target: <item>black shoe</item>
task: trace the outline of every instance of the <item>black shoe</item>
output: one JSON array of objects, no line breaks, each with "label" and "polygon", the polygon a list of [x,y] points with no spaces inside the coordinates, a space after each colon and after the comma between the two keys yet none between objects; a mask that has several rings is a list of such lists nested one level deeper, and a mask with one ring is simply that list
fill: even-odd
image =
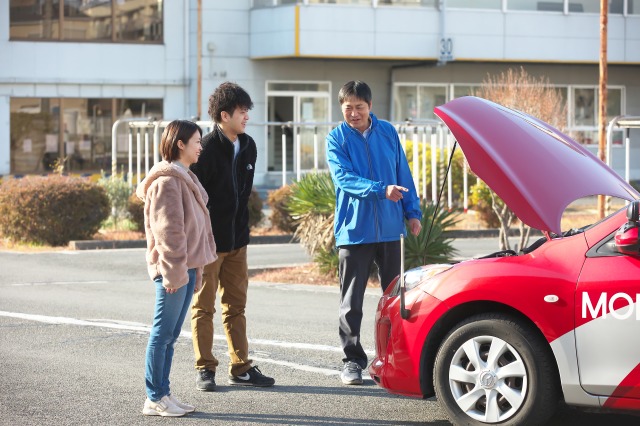
[{"label": "black shoe", "polygon": [[261,387],[265,387],[274,386],[275,380],[262,374],[256,365],[244,373],[236,376],[230,375],[229,376],[228,384],[233,385],[239,385]]},{"label": "black shoe", "polygon": [[205,368],[206,369],[201,369],[197,370],[196,381],[196,386],[198,390],[205,391],[211,391],[215,390],[216,386],[215,379],[215,372]]}]

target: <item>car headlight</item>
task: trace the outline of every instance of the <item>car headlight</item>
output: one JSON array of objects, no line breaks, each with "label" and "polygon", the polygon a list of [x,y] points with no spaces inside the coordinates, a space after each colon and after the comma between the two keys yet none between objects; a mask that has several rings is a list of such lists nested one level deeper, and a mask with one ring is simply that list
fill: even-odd
[{"label": "car headlight", "polygon": [[421,284],[425,282],[434,276],[451,268],[454,265],[448,264],[433,264],[431,265],[426,265],[411,269],[405,272],[405,286],[407,291],[411,290]]}]

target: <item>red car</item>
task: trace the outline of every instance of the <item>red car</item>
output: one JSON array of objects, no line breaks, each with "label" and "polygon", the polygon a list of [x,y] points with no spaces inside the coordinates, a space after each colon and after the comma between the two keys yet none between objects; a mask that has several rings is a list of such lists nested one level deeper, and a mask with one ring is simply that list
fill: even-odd
[{"label": "red car", "polygon": [[[518,255],[467,260],[456,264],[428,265],[405,272],[403,289],[399,278],[387,288],[379,303],[376,316],[376,356],[369,369],[371,377],[390,392],[414,397],[435,397],[455,424],[539,425],[550,418],[560,399],[571,405],[609,409],[640,410],[640,246],[638,242],[638,215],[640,194],[582,146],[549,125],[533,117],[476,97],[463,97],[436,108],[436,114],[445,122],[459,143],[473,171],[501,197],[524,223],[542,231],[546,237]],[[630,205],[595,224],[563,233],[560,226],[563,211],[572,201],[599,193],[631,201]]]}]

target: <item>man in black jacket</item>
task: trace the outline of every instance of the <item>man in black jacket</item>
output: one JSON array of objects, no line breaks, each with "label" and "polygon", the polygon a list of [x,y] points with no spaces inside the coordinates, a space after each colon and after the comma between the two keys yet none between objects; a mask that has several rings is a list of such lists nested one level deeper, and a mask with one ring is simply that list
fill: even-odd
[{"label": "man in black jacket", "polygon": [[202,138],[202,149],[198,161],[190,167],[202,184],[209,196],[208,205],[214,237],[216,242],[218,259],[204,268],[202,290],[194,296],[191,324],[195,356],[196,384],[199,390],[210,391],[215,389],[215,372],[219,362],[212,353],[213,339],[213,320],[216,292],[220,293],[223,322],[230,359],[228,384],[264,387],[274,385],[274,379],[263,375],[249,357],[245,312],[248,284],[247,247],[249,240],[249,224],[248,201],[252,190],[257,152],[255,141],[245,133],[248,111],[254,106],[248,93],[235,83],[225,82],[219,86],[209,98],[209,114],[215,123],[214,130]]}]

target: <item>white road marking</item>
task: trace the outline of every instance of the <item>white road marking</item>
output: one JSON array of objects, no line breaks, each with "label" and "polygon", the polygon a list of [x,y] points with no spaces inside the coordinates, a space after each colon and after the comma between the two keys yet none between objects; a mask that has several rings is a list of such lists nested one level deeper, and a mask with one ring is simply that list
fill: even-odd
[{"label": "white road marking", "polygon": [[[268,287],[284,291],[297,291],[304,292],[325,293],[340,294],[340,289],[338,285],[333,286],[329,285],[294,284],[282,283],[278,283],[250,280],[250,285],[257,285],[263,287]],[[367,287],[365,291],[365,296],[370,296],[379,299],[383,293],[380,287]]]},{"label": "white road marking", "polygon": [[281,361],[267,358],[259,358],[254,356],[250,356],[253,361],[268,363],[289,367],[294,369],[299,370],[315,373],[323,374],[328,376],[335,375],[339,375],[341,371],[329,369],[310,366],[285,361]]},{"label": "white road marking", "polygon": [[[57,317],[31,314],[0,311],[0,316],[34,321],[51,324],[85,326],[105,328],[130,331],[141,332],[146,334],[150,332],[151,326],[140,323],[105,319],[95,320],[84,320],[66,317]],[[328,352],[342,352],[342,348],[333,346],[281,341],[262,339],[249,339],[249,343],[260,345]],[[336,375],[340,372],[335,370],[310,366],[302,364],[294,363],[266,358],[261,358],[251,357],[256,361],[280,365],[303,371],[318,373],[328,375]],[[180,336],[191,340],[192,332],[182,330]],[[214,335],[214,339],[226,341],[226,336]],[[374,351],[368,350],[366,352],[371,355]]]},{"label": "white road marking", "polygon": [[106,284],[110,281],[54,281],[52,282],[37,282],[21,283],[17,283],[7,284],[10,286],[35,286],[56,285],[62,285],[85,284]]}]

